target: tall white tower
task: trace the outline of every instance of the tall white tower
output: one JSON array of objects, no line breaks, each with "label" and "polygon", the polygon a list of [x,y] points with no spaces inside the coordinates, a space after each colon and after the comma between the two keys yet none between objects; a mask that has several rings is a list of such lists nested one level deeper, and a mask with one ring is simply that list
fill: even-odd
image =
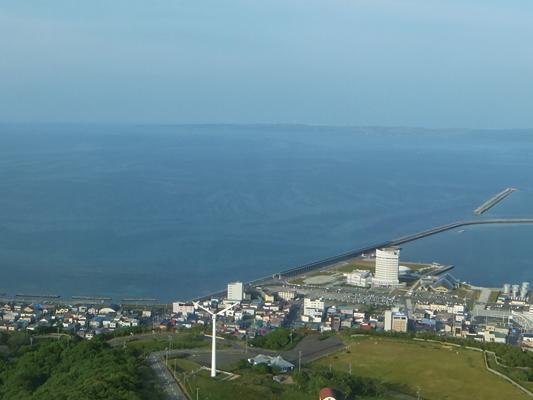
[{"label": "tall white tower", "polygon": [[400,249],[395,247],[390,247],[388,248],[376,249],[376,256],[375,275],[372,281],[373,285],[378,286],[393,286],[399,284],[399,263]]}]

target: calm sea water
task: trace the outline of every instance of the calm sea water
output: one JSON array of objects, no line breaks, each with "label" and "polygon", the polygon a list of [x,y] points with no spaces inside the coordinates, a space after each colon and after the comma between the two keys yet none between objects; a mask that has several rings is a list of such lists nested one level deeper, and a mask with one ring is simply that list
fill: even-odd
[{"label": "calm sea water", "polygon": [[[188,298],[224,287],[230,279],[248,280],[348,250],[459,219],[473,218],[472,210],[490,196],[510,185],[521,189],[484,216],[533,216],[533,131],[490,132],[284,126],[0,126],[0,292],[56,293],[63,295],[104,295],[116,298],[147,296],[165,300]],[[533,267],[530,254],[533,226],[467,228],[464,233],[450,232],[403,246],[404,259],[456,264],[456,276],[479,284],[499,285],[505,281],[533,280]]]}]

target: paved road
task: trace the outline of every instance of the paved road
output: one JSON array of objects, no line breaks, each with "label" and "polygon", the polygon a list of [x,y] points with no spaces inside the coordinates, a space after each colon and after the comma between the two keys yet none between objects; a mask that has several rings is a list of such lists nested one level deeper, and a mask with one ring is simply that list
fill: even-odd
[{"label": "paved road", "polygon": [[332,353],[341,349],[344,347],[342,340],[339,336],[335,335],[325,339],[318,335],[309,335],[304,338],[294,349],[280,353],[283,357],[297,366],[299,355],[301,350],[301,355],[302,363],[307,363]]},{"label": "paved road", "polygon": [[485,311],[485,307],[489,300],[491,293],[491,289],[489,288],[481,288],[481,292],[479,296],[479,298],[474,306],[473,313],[474,315],[478,315],[483,314],[483,311]]},{"label": "paved road", "polygon": [[491,289],[489,288],[483,288],[480,294],[478,302],[479,303],[485,304],[488,303],[491,293]]},{"label": "paved road", "polygon": [[146,339],[162,339],[167,340],[169,336],[179,336],[183,334],[180,332],[156,332],[154,333],[142,333],[133,335],[125,336],[121,336],[113,338],[106,342],[113,347],[123,346],[127,342]]},{"label": "paved road", "polygon": [[156,374],[167,396],[167,400],[187,400],[187,397],[183,393],[172,375],[166,367],[161,356],[162,351],[161,352],[153,353],[147,358],[149,364]]}]

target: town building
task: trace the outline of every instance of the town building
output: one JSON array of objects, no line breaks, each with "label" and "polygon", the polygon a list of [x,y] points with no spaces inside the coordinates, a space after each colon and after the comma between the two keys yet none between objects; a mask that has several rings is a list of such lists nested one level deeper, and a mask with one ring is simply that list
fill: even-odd
[{"label": "town building", "polygon": [[227,286],[227,299],[230,301],[243,301],[244,297],[244,287],[243,282],[230,282]]},{"label": "town building", "polygon": [[280,355],[274,357],[266,355],[260,354],[255,357],[248,359],[249,363],[254,366],[263,364],[267,365],[272,368],[276,369],[282,372],[291,372],[294,368],[294,364],[291,363],[282,358]]},{"label": "town building", "polygon": [[325,304],[322,298],[318,299],[304,298],[304,310],[302,315],[301,320],[307,322],[321,322],[324,314],[325,308]]},{"label": "town building", "polygon": [[195,312],[195,308],[193,303],[191,302],[173,302],[173,306],[172,307],[173,313],[185,315],[194,314]]},{"label": "town building", "polygon": [[295,299],[296,295],[296,292],[293,290],[283,290],[278,292],[278,297],[282,299],[287,301],[291,301]]},{"label": "town building", "polygon": [[372,275],[370,271],[366,270],[361,270],[357,269],[349,273],[345,273],[346,280],[346,284],[361,287],[370,287],[372,280]]},{"label": "town building", "polygon": [[384,324],[384,331],[403,332],[408,332],[408,318],[406,314],[402,312],[391,310],[387,310],[384,315],[385,319]]}]

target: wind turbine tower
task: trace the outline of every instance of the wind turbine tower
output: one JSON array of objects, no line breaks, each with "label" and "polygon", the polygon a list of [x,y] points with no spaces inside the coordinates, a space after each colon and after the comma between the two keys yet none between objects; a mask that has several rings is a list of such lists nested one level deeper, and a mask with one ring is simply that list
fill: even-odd
[{"label": "wind turbine tower", "polygon": [[202,309],[211,315],[212,319],[212,347],[211,368],[211,377],[216,377],[216,320],[217,316],[221,315],[235,306],[240,302],[236,302],[217,313],[212,312],[198,303],[194,303],[195,307]]}]

